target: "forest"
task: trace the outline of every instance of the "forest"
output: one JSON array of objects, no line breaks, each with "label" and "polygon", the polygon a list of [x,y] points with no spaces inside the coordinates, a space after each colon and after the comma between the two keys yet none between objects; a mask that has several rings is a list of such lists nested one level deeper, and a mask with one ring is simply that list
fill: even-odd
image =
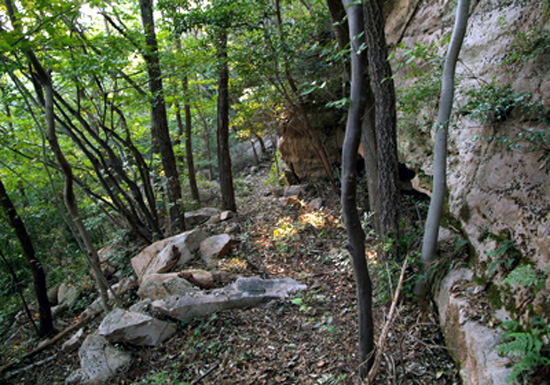
[{"label": "forest", "polygon": [[317,0],[201,0],[46,1],[4,0],[0,7],[0,320],[2,382],[17,384],[97,383],[120,384],[478,384],[546,384],[550,377],[549,178],[550,166],[549,108],[550,7],[548,1],[477,2],[453,1]]}]

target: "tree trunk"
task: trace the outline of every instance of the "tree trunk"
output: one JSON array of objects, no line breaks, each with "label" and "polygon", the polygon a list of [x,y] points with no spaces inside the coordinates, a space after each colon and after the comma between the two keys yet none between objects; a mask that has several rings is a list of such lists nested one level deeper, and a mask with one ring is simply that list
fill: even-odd
[{"label": "tree trunk", "polygon": [[201,120],[203,124],[204,130],[203,141],[204,139],[206,157],[208,162],[208,167],[209,177],[208,175],[209,180],[213,180],[214,178],[213,163],[211,151],[210,146],[210,140],[208,123],[204,115],[198,105],[195,105],[195,107]]},{"label": "tree trunk", "polygon": [[160,151],[163,167],[166,177],[166,182],[169,205],[170,227],[173,233],[185,230],[184,211],[179,176],[176,163],[169,132],[165,102],[164,98],[162,77],[158,53],[158,46],[155,31],[151,0],[141,0],[139,1],[145,36],[146,48],[143,52],[143,56],[145,61],[149,78],[149,89],[151,93],[152,127],[152,134],[156,139]]},{"label": "tree trunk", "polygon": [[186,156],[188,171],[189,180],[192,194],[194,200],[200,205],[200,196],[197,184],[193,153],[192,142],[192,123],[191,108],[189,100],[189,95],[188,78],[186,75],[182,81],[182,84],[185,96],[184,112],[185,116],[185,146]]},{"label": "tree trunk", "polygon": [[[434,149],[434,165],[433,188],[425,229],[422,248],[421,261],[426,269],[435,257],[440,221],[446,194],[446,168],[447,146],[447,134],[454,96],[454,81],[456,64],[466,30],[467,25],[470,0],[459,0],[453,34],[447,53],[442,78],[442,85],[436,129],[436,133]],[[415,288],[415,293],[420,299],[424,299],[428,289],[427,280],[423,278]]]},{"label": "tree trunk", "polygon": [[39,326],[38,331],[39,337],[44,337],[54,333],[54,329],[50,304],[47,295],[47,290],[46,279],[43,267],[41,263],[36,256],[34,248],[30,237],[22,220],[19,216],[0,178],[0,203],[12,228],[14,230],[23,250],[23,254],[32,273],[33,279],[34,291],[36,296],[39,309]]},{"label": "tree trunk", "polygon": [[385,24],[381,0],[370,0],[364,2],[364,14],[366,38],[370,75],[372,80],[375,100],[375,124],[378,176],[378,192],[380,199],[379,219],[381,239],[392,238],[397,239],[399,235],[398,214],[398,167],[396,129],[395,90],[389,61],[384,29]]},{"label": "tree trunk", "polygon": [[218,158],[220,184],[222,199],[222,208],[225,210],[237,211],[232,177],[232,168],[229,147],[229,101],[228,86],[229,74],[227,52],[227,29],[221,28],[217,37],[217,52],[219,63],[218,84],[217,119],[217,136]]},{"label": "tree trunk", "polygon": [[355,278],[357,286],[357,294],[359,317],[359,338],[360,378],[364,378],[372,365],[374,345],[374,330],[372,314],[372,287],[365,256],[365,237],[357,209],[356,194],[356,163],[361,134],[363,116],[367,99],[364,90],[368,86],[363,67],[364,61],[359,57],[366,54],[358,49],[362,44],[363,25],[362,10],[361,5],[352,5],[352,0],[344,0],[343,3],[347,11],[348,17],[350,40],[352,45],[351,54],[351,99],[342,154],[342,190],[341,197],[344,221],[349,238],[347,247],[352,256]]}]

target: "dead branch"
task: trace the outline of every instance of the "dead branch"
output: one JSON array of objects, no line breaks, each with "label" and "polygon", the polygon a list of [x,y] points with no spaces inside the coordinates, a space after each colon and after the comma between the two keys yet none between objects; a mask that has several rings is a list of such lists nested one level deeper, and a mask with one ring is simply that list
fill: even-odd
[{"label": "dead branch", "polygon": [[365,385],[369,385],[373,384],[375,378],[378,373],[382,357],[384,353],[385,345],[387,337],[390,327],[393,322],[394,315],[400,295],[404,280],[405,272],[407,267],[408,259],[408,255],[403,264],[401,271],[400,276],[396,290],[393,299],[388,317],[378,341],[378,348],[375,357],[373,365],[364,384]]}]

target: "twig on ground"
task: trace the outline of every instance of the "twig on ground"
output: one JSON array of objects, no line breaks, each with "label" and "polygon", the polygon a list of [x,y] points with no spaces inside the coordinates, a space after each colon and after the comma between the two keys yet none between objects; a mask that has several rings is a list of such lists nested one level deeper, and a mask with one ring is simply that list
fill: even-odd
[{"label": "twig on ground", "polygon": [[199,383],[205,378],[213,372],[215,372],[213,371],[219,367],[219,365],[217,364],[215,364],[207,371],[199,377],[192,382],[191,381],[191,385],[195,385]]},{"label": "twig on ground", "polygon": [[370,371],[364,384],[367,385],[371,385],[375,378],[378,373],[382,357],[384,353],[385,344],[388,332],[393,320],[394,315],[400,295],[403,284],[405,272],[407,267],[408,259],[408,255],[404,262],[402,267],[400,276],[393,300],[391,306],[389,315],[378,341],[378,348],[375,357],[373,365]]},{"label": "twig on ground", "polygon": [[27,366],[9,373],[6,377],[7,378],[13,377],[14,376],[20,373],[25,372],[35,367],[40,366],[44,364],[57,358],[58,354],[57,353],[42,360],[33,363]]}]

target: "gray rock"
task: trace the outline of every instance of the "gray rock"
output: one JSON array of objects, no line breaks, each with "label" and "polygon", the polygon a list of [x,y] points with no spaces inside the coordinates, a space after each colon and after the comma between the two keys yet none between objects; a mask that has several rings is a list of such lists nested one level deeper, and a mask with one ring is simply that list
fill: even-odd
[{"label": "gray rock", "polygon": [[473,277],[473,271],[464,268],[452,271],[442,280],[436,299],[440,317],[440,323],[445,336],[446,344],[453,359],[459,363],[461,376],[465,385],[502,385],[507,384],[507,380],[511,372],[511,368],[505,367],[509,360],[499,356],[495,349],[500,340],[502,330],[492,328],[475,321],[468,319],[465,315],[465,310],[471,307],[467,297],[454,295],[452,289],[458,281],[471,281]]},{"label": "gray rock", "polygon": [[310,207],[314,210],[318,210],[322,208],[324,204],[324,203],[322,198],[314,198],[309,204]]},{"label": "gray rock", "polygon": [[200,245],[200,251],[201,257],[205,263],[209,265],[213,263],[214,259],[220,258],[227,254],[230,250],[232,244],[232,240],[230,236],[226,234],[221,234],[210,237],[202,241]]},{"label": "gray rock", "polygon": [[153,300],[168,298],[173,295],[182,295],[194,291],[193,286],[186,279],[182,278],[176,273],[169,273],[167,274],[149,274],[144,276],[141,284],[137,292],[138,296],[142,298],[149,298]]},{"label": "gray rock", "polygon": [[205,222],[211,217],[220,213],[220,210],[214,208],[207,207],[194,211],[185,213],[185,219],[187,227],[193,227]]},{"label": "gray rock", "polygon": [[84,329],[81,329],[77,332],[69,339],[62,344],[61,349],[64,352],[72,352],[72,351],[77,349],[81,344],[82,337],[84,336]]},{"label": "gray rock", "polygon": [[97,383],[108,379],[119,373],[124,372],[131,362],[131,354],[127,352],[119,350],[114,347],[103,337],[96,334],[90,334],[84,341],[79,350],[79,354],[81,369],[74,372],[67,378],[66,383],[70,380],[75,382],[71,383],[80,383],[84,382],[91,383]]},{"label": "gray rock", "polygon": [[145,274],[163,273],[181,267],[186,263],[193,258],[193,253],[197,251],[202,240],[206,238],[206,234],[201,229],[195,229],[154,243],[143,250],[136,256],[130,260],[138,278],[141,279]]},{"label": "gray rock", "polygon": [[99,327],[98,331],[99,335],[104,336],[109,342],[116,342],[127,343],[140,346],[156,346],[169,338],[175,333],[176,329],[174,325],[168,322],[162,321],[141,313],[121,309],[117,308],[110,312],[103,320]]},{"label": "gray rock", "polygon": [[201,317],[220,310],[255,307],[274,299],[283,298],[296,291],[305,289],[307,287],[290,278],[267,280],[255,277],[249,278],[240,278],[234,283],[222,289],[215,290],[208,294],[200,292],[182,296],[174,296],[164,300],[154,301],[151,306],[156,311],[172,318],[187,322],[195,318]]},{"label": "gray rock", "polygon": [[58,297],[59,285],[56,286],[51,288],[47,291],[47,293],[48,299],[51,306],[54,306],[58,304]]}]

